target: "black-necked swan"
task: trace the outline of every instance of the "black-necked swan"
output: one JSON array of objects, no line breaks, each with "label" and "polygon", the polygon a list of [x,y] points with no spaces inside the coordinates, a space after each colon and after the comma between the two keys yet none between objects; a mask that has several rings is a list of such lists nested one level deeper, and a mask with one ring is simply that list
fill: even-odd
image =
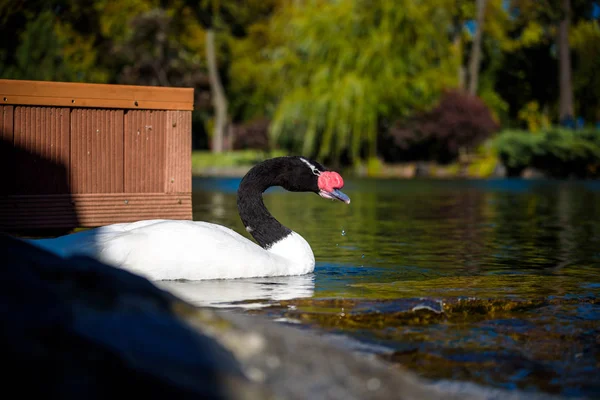
[{"label": "black-necked swan", "polygon": [[328,170],[316,161],[297,156],[276,157],[259,163],[249,170],[240,183],[237,194],[238,211],[245,228],[256,240],[257,244],[231,229],[217,224],[199,221],[177,220],[146,220],[130,223],[118,223],[71,234],[56,238],[31,240],[30,242],[62,256],[87,255],[114,266],[125,269],[153,280],[195,280],[243,278],[308,274],[314,270],[315,260],[311,247],[303,237],[283,225],[272,216],[264,205],[262,195],[264,191],[273,186],[280,186],[291,192],[313,192],[326,199],[336,199],[349,204],[350,198],[340,191],[344,184],[341,176],[336,172]]}]

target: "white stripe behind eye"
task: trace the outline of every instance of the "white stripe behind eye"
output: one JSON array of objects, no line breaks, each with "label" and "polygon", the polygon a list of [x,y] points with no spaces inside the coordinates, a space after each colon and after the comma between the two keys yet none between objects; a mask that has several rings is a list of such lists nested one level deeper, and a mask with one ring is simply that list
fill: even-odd
[{"label": "white stripe behind eye", "polygon": [[311,163],[307,160],[301,157],[300,156],[300,160],[307,165],[316,176],[320,176],[321,172]]}]

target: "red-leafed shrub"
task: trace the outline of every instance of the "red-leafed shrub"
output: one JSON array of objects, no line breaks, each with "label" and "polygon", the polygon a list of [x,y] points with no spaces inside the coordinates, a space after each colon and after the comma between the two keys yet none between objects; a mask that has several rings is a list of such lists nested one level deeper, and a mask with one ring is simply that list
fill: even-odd
[{"label": "red-leafed shrub", "polygon": [[268,150],[269,148],[269,137],[268,132],[270,121],[264,117],[259,119],[253,120],[245,123],[233,126],[233,150],[247,149]]},{"label": "red-leafed shrub", "polygon": [[454,90],[443,93],[439,103],[432,110],[420,113],[408,120],[395,122],[389,129],[383,139],[382,154],[387,161],[420,160],[434,160],[442,162],[449,162],[458,156],[460,148],[471,149],[478,145],[499,129],[489,110],[482,100],[463,91]]}]

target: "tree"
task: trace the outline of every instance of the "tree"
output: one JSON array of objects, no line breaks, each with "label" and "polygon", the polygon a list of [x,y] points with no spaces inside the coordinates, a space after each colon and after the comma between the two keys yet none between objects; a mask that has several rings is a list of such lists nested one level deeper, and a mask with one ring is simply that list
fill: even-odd
[{"label": "tree", "polygon": [[299,2],[283,5],[271,20],[267,30],[251,31],[248,40],[266,43],[259,53],[250,54],[243,60],[245,77],[241,78],[250,86],[260,86],[261,97],[266,103],[262,108],[272,117],[271,136],[273,140],[293,151],[335,162],[345,158],[355,161],[376,155],[376,138],[380,121],[409,115],[416,109],[425,109],[433,104],[443,88],[457,86],[457,60],[451,48],[451,39],[444,27],[450,27],[450,16],[447,10],[431,2],[422,2],[382,0],[376,1],[338,1]]},{"label": "tree", "polygon": [[223,138],[225,134],[226,125],[228,120],[227,113],[228,103],[218,71],[217,66],[215,46],[215,33],[212,27],[206,28],[206,56],[208,68],[209,80],[211,89],[213,105],[215,110],[215,120],[213,134],[212,151],[218,153],[223,152]]},{"label": "tree", "polygon": [[193,51],[186,46],[182,37],[186,32],[181,31],[185,25],[176,23],[183,16],[174,17],[169,15],[169,11],[159,8],[155,8],[131,18],[128,22],[129,33],[116,43],[113,51],[117,55],[118,69],[117,82],[127,84],[136,84],[168,87],[172,86],[183,87],[194,87],[196,91],[196,106],[204,106],[202,99],[207,91],[208,81],[202,64]]},{"label": "tree", "polygon": [[475,33],[471,49],[471,52],[469,68],[469,80],[468,91],[472,96],[477,94],[480,63],[481,51],[481,44],[484,27],[484,18],[485,14],[486,0],[476,0],[477,6],[477,12]]},{"label": "tree", "polygon": [[107,78],[106,71],[97,63],[98,57],[93,38],[84,36],[73,30],[72,26],[67,22],[63,22],[52,10],[43,9],[36,15],[31,15],[25,25],[16,42],[16,46],[12,53],[4,53],[1,58],[5,60],[0,65],[0,76],[7,78],[18,79],[93,82],[105,82]]},{"label": "tree", "polygon": [[569,42],[569,31],[571,15],[571,9],[570,0],[561,0],[563,16],[559,23],[557,44],[558,49],[559,73],[559,119],[562,123],[566,123],[574,117],[572,75],[571,66],[571,56]]},{"label": "tree", "polygon": [[55,79],[66,81],[73,80],[75,77],[73,71],[62,61],[60,56],[63,45],[55,32],[55,18],[52,12],[47,10],[42,12],[35,18],[27,22],[24,32],[20,36],[20,40],[17,48],[14,54],[14,63],[2,69],[2,76],[7,78],[16,79],[47,80]]},{"label": "tree", "polygon": [[[459,88],[468,91],[469,76],[475,78],[475,73],[467,74],[469,67],[476,68],[476,93],[490,108],[494,116],[498,121],[508,111],[508,104],[494,88],[498,72],[502,66],[503,58],[503,45],[509,40],[508,35],[509,17],[506,6],[506,0],[485,0],[485,5],[479,7],[479,17],[484,19],[482,23],[477,23],[478,2],[473,0],[444,0],[437,3],[451,15],[451,33],[454,53],[458,59],[459,67],[458,74]],[[477,49],[479,62],[475,64],[475,58],[472,53]],[[478,44],[474,43],[476,38],[473,32],[481,34],[477,37]],[[470,51],[466,51],[470,44]]]},{"label": "tree", "polygon": [[98,20],[96,12],[88,6],[91,1],[59,0],[16,2],[0,0],[0,76],[9,78],[22,79],[99,82],[107,82],[108,72],[99,58],[99,41],[96,35]]},{"label": "tree", "polygon": [[[560,89],[559,106],[559,120],[562,122],[567,121],[575,116],[574,91],[573,80],[572,59],[570,38],[573,34],[571,26],[581,24],[584,26],[595,21],[597,25],[597,18],[600,12],[596,11],[596,17],[594,17],[594,9],[600,10],[600,3],[597,1],[581,0],[561,0],[559,7],[561,18],[559,22],[557,44],[559,55],[559,85]],[[578,44],[578,61],[585,64],[589,61],[593,63],[595,42],[593,37],[590,37],[591,41],[582,47],[589,47],[589,51],[582,51],[581,43]],[[582,60],[582,54],[590,55],[593,60]],[[594,73],[582,78],[590,80],[593,84],[593,78]],[[586,108],[586,104],[580,104],[579,114]],[[599,73],[597,62],[595,73]]]},{"label": "tree", "polygon": [[458,61],[459,66],[458,71],[458,85],[460,89],[465,89],[467,84],[466,82],[467,72],[463,61],[464,57],[464,44],[468,38],[465,34],[466,23],[473,18],[474,11],[473,2],[472,0],[445,0],[439,4],[451,13],[451,32],[453,47],[459,60]]},{"label": "tree", "polygon": [[537,2],[532,2],[528,0],[510,0],[507,12],[507,18],[503,25],[504,35],[498,38],[501,52],[501,64],[496,73],[494,86],[495,90],[509,105],[507,124],[519,120],[519,116],[530,111],[532,107],[543,113],[548,113],[554,110],[558,94],[558,87],[556,83],[558,75],[558,64],[552,49],[555,39],[553,28],[556,18],[553,0],[541,0]]},{"label": "tree", "polygon": [[574,58],[573,82],[576,105],[580,115],[587,121],[595,123],[600,122],[600,21],[592,19],[581,21],[572,28],[570,35],[570,43],[572,47]]},{"label": "tree", "polygon": [[212,152],[219,153],[223,151],[224,138],[228,120],[227,111],[228,103],[217,65],[217,52],[215,48],[215,31],[219,21],[221,1],[217,0],[201,0],[195,9],[202,25],[205,30],[205,53],[208,70],[212,103],[215,111],[215,120],[213,125],[212,142]]},{"label": "tree", "polygon": [[[271,13],[277,0],[250,0],[242,2],[234,0],[184,0],[184,4],[194,11],[205,32],[205,54],[211,91],[211,98],[215,115],[212,138],[212,152],[220,152],[226,149],[230,149],[234,139],[228,136],[230,121],[228,109],[229,104],[223,81],[220,65],[226,64],[226,60],[218,61],[218,34],[223,34],[226,43],[228,37],[242,37],[246,35],[246,28],[254,21],[258,20]],[[170,4],[166,0],[164,4]]]},{"label": "tree", "polygon": [[[586,0],[541,0],[533,2],[528,0],[510,0],[509,19],[507,26],[508,40],[504,40],[503,49],[504,66],[499,72],[495,86],[497,91],[510,103],[510,116],[514,119],[526,108],[537,102],[536,107],[553,120],[563,122],[566,115],[575,116],[573,92],[569,38],[565,38],[564,34],[569,34],[571,24],[576,25],[581,21],[588,21],[592,18],[592,6],[598,2]],[[577,81],[582,78],[577,75]]]}]

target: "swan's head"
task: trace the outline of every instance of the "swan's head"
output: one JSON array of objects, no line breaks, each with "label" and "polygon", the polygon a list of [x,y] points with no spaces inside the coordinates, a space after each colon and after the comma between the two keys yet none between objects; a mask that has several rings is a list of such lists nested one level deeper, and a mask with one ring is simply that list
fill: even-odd
[{"label": "swan's head", "polygon": [[311,191],[326,199],[339,200],[347,204],[350,204],[350,198],[340,190],[344,187],[344,181],[339,173],[329,170],[319,163],[313,160],[303,157],[293,157],[293,166],[288,180],[288,184],[283,186],[288,190],[293,191]]}]

